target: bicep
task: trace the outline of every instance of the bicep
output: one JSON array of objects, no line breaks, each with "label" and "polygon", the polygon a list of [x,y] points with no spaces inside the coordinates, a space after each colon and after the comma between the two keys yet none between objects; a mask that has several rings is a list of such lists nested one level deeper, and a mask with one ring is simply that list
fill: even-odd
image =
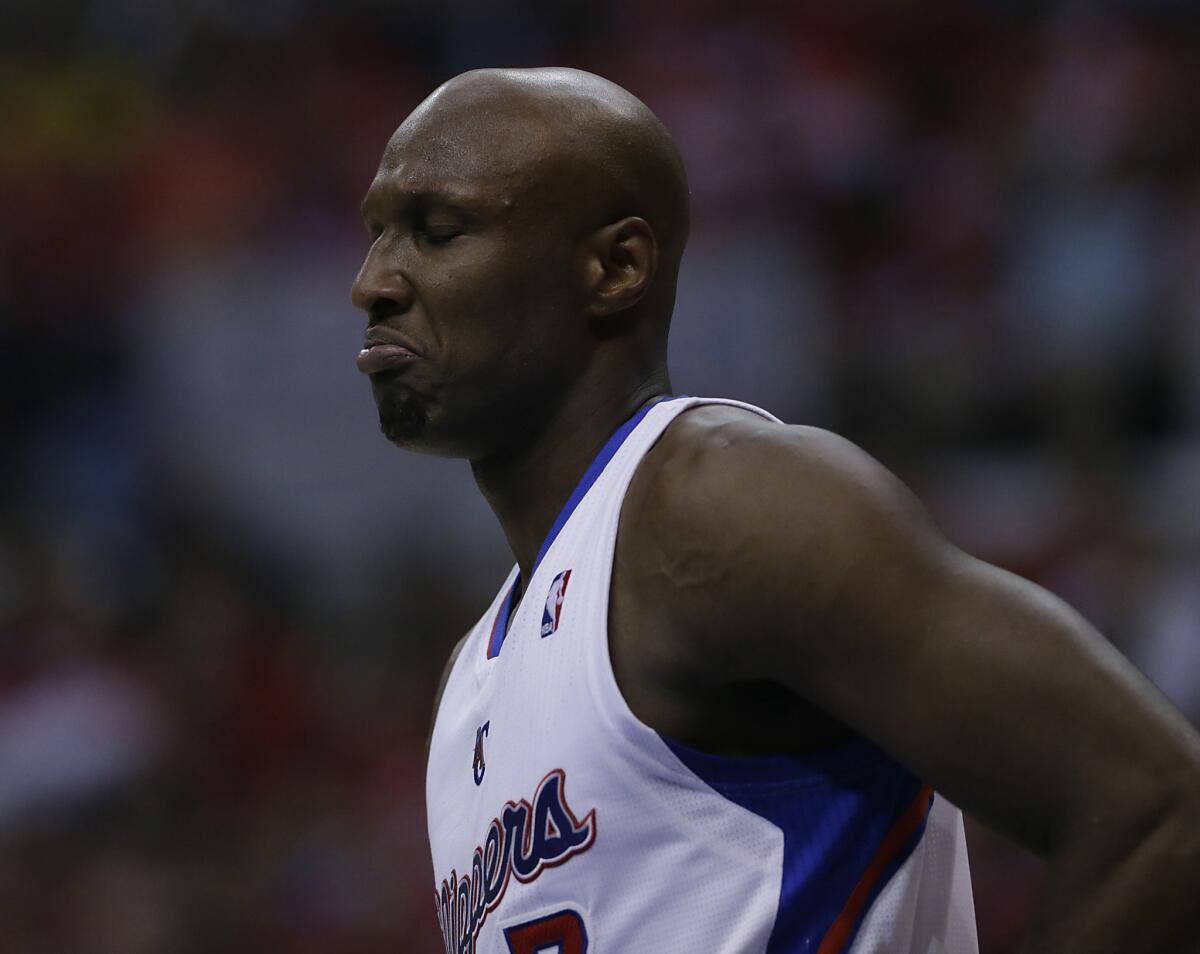
[{"label": "bicep", "polygon": [[679,487],[675,518],[665,518],[658,572],[666,625],[676,626],[692,665],[712,680],[769,679],[784,685],[886,749],[947,796],[1036,850],[1080,823],[1103,823],[1103,814],[1115,806],[1128,818],[1131,804],[1150,812],[1183,766],[1197,766],[1195,735],[1177,712],[1103,637],[1066,604],[1038,586],[964,554],[945,540],[907,489],[868,455],[832,434],[804,431],[746,442],[738,454],[703,454],[693,492]]},{"label": "bicep", "polygon": [[1188,730],[1153,687],[1075,611],[1042,588],[943,545],[939,555],[898,553],[898,566],[878,570],[860,599],[828,616],[828,641],[795,638],[778,647],[782,669],[794,687],[883,745],[946,795],[1033,848],[1045,851],[1052,837],[1111,807],[1124,813],[1133,805],[1155,810],[1157,793],[1168,789]]}]

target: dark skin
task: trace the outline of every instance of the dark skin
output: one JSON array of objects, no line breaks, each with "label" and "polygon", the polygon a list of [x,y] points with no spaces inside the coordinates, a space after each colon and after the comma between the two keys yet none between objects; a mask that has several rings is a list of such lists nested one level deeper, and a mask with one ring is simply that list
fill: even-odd
[{"label": "dark skin", "polygon": [[[480,488],[493,507],[526,574],[541,542],[582,471],[609,435],[642,404],[670,391],[662,355],[678,262],[686,235],[686,211],[656,208],[637,192],[640,155],[662,145],[651,135],[634,136],[624,155],[603,163],[591,150],[593,129],[579,126],[572,103],[531,96],[500,96],[474,73],[429,98],[393,135],[361,211],[374,242],[351,294],[372,328],[398,336],[421,356],[399,371],[371,376],[384,432],[401,447],[469,459]],[[590,124],[619,126],[626,119],[620,103]],[[652,289],[656,274],[670,280]]]},{"label": "dark skin", "polygon": [[[887,749],[950,799],[1048,859],[1050,875],[1027,952],[1200,952],[1200,738],[1163,697],[1078,615],[1046,591],[963,553],[944,539],[906,488],[864,452],[826,431],[772,424],[742,410],[713,406],[681,414],[642,462],[623,505],[614,569],[608,632],[617,682],[635,714],[655,731],[722,755],[796,753],[862,734]],[[380,333],[402,337],[421,357],[371,378],[384,430],[399,446],[467,458],[527,579],[543,539],[582,473],[609,435],[640,406],[670,392],[665,360],[666,333],[687,226],[686,183],[675,151],[651,113],[613,84],[575,71],[477,71],[446,83],[396,131],[363,207],[375,241],[354,287],[354,299]],[[427,197],[454,188],[454,204]]]}]

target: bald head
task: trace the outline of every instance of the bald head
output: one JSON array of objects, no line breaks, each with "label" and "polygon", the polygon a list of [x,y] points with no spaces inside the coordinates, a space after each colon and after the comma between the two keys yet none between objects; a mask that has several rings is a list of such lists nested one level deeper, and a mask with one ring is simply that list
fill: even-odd
[{"label": "bald head", "polygon": [[627,216],[643,217],[653,230],[659,246],[659,284],[674,286],[689,227],[688,188],[683,161],[668,131],[647,106],[623,88],[595,74],[565,68],[474,70],[450,79],[423,101],[395,132],[383,157],[384,167],[414,155],[465,182],[484,180],[507,189],[506,200],[514,203],[530,201],[547,214],[564,214],[579,234]]},{"label": "bald head", "polygon": [[636,407],[647,395],[668,393],[667,340],[678,274],[688,230],[688,194],[683,162],[667,131],[646,106],[620,87],[592,74],[563,69],[473,71],[448,81],[420,104],[392,135],[361,209],[373,241],[351,291],[353,300],[368,315],[368,332],[359,367],[370,377],[384,432],[402,446],[479,461],[508,454],[566,406],[587,420],[597,407]]}]

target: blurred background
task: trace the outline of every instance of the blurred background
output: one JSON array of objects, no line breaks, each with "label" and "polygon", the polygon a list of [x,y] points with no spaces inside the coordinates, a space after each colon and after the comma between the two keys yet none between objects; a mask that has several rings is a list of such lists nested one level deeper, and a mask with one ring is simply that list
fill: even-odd
[{"label": "blurred background", "polygon": [[[447,651],[489,602],[511,560],[465,464],[400,455],[380,437],[368,385],[353,367],[364,324],[347,295],[368,240],[355,211],[391,130],[436,84],[471,66],[565,64],[600,72],[639,94],[672,128],[690,167],[696,219],[676,314],[671,370],[679,391],[737,397],[850,436],[911,482],[955,541],[1062,594],[1105,631],[1195,722],[1200,710],[1200,8],[1189,0],[1088,3],[934,0],[817,3],[618,0],[585,3],[374,0],[44,0],[0,5],[0,798],[0,951],[24,954],[438,951],[423,806],[423,756],[433,690]],[[1039,886],[1041,864],[998,837],[972,827],[972,865],[984,954],[1014,951]]]}]

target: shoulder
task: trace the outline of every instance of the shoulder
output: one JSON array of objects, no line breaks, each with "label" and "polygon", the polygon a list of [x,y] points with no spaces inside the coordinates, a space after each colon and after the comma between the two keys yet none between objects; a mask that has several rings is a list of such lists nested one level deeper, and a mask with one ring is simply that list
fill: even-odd
[{"label": "shoulder", "polygon": [[902,592],[915,580],[902,578],[942,560],[950,549],[911,493],[888,470],[852,442],[821,428],[782,425],[740,408],[704,404],[680,415],[646,456],[629,489],[622,514],[618,554],[622,581],[663,631],[696,644],[715,665],[745,663],[763,655],[747,645],[751,633],[790,638],[811,630],[831,634],[840,607],[861,599],[867,584],[879,587],[877,595]]},{"label": "shoulder", "polygon": [[703,538],[730,548],[751,534],[763,548],[779,543],[798,550],[798,542],[830,534],[852,545],[857,534],[876,534],[889,523],[913,532],[932,529],[915,497],[889,470],[852,442],[826,429],[780,424],[740,408],[724,405],[702,405],[681,414],[646,455],[627,492],[621,528],[654,547]]}]

